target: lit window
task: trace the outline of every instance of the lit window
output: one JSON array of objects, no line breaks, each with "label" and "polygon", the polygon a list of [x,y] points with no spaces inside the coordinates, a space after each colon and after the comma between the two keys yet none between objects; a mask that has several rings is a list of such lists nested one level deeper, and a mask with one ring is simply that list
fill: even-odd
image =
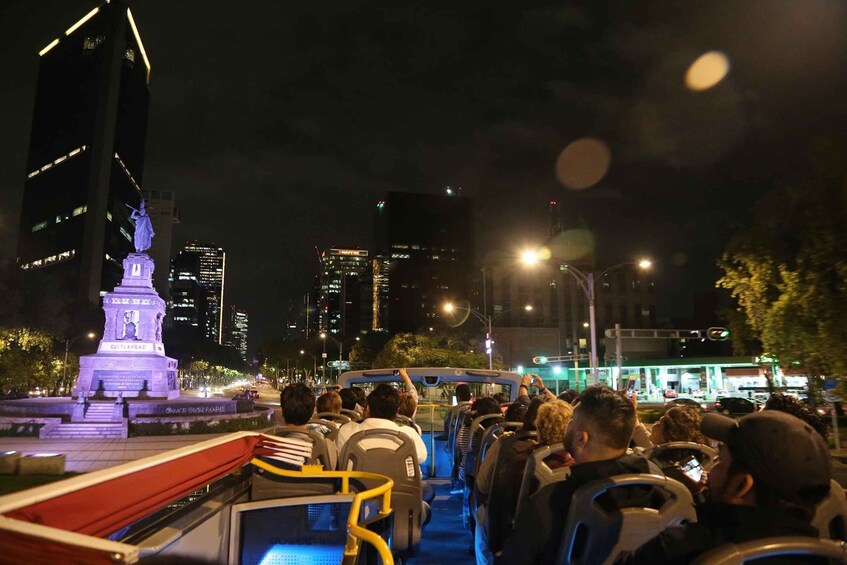
[{"label": "lit window", "polygon": [[32,231],[34,233],[38,231],[47,227],[47,222],[45,221],[46,222],[41,222],[33,226]]},{"label": "lit window", "polygon": [[113,217],[110,211],[107,211],[106,214],[107,219],[110,221],[112,221]]},{"label": "lit window", "polygon": [[87,205],[83,205],[78,207],[74,209],[72,214],[74,217],[82,214],[86,212],[87,212]]}]

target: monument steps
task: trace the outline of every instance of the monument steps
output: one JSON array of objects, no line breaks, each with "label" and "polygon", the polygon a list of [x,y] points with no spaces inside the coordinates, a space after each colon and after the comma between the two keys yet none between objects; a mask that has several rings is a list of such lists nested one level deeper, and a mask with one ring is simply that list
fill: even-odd
[{"label": "monument steps", "polygon": [[58,425],[47,434],[46,438],[53,439],[93,439],[116,438],[124,438],[124,428],[122,423],[68,423]]},{"label": "monument steps", "polygon": [[92,401],[88,406],[85,412],[85,422],[113,422],[114,403],[110,401],[106,401],[102,402]]}]

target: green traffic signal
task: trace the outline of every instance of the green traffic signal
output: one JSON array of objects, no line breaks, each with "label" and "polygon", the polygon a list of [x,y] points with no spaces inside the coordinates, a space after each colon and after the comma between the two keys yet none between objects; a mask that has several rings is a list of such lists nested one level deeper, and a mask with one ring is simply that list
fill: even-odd
[{"label": "green traffic signal", "polygon": [[730,332],[727,328],[719,327],[711,327],[706,330],[706,335],[707,339],[714,341],[724,341],[730,338]]}]

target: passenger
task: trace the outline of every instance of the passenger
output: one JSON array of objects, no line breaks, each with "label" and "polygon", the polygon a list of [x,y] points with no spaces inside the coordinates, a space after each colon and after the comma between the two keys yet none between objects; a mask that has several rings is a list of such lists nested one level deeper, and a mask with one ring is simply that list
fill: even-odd
[{"label": "passenger", "polygon": [[[667,529],[629,555],[624,555],[615,562],[624,564],[651,563],[681,564],[690,562],[699,555],[725,543],[738,543],[776,536],[818,536],[817,530],[810,525],[815,507],[830,491],[831,462],[827,445],[811,426],[795,417],[776,410],[765,410],[744,417],[737,421],[721,415],[709,414],[703,417],[701,429],[706,436],[721,441],[718,463],[709,474],[710,504],[697,507],[698,522]],[[806,556],[788,562],[808,563]]]},{"label": "passenger", "polygon": [[802,420],[808,424],[820,434],[825,441],[828,439],[831,423],[829,419],[816,413],[809,405],[802,402],[794,396],[781,393],[774,393],[769,397],[764,406],[763,410],[778,410],[792,415]]},{"label": "passenger", "polygon": [[[437,439],[448,439],[452,431],[451,426],[461,426],[461,422],[458,417],[463,407],[471,404],[472,395],[470,387],[463,382],[456,386],[455,393],[457,401],[457,405],[448,410],[444,419],[444,434]],[[458,456],[455,456],[458,451],[454,445],[454,452],[452,455],[451,482],[450,494],[456,494],[464,492],[464,478],[459,476],[459,465],[462,459]],[[449,451],[450,443],[446,447]]]},{"label": "passenger", "polygon": [[525,374],[519,386],[519,396],[518,400],[527,403],[530,401],[529,392],[529,386],[532,385],[536,387],[540,395],[548,399],[555,399],[556,397],[553,392],[546,388],[540,376],[536,374]]},{"label": "passenger", "polygon": [[493,395],[494,400],[498,402],[500,405],[505,404],[509,402],[509,396],[502,392],[500,392]]},{"label": "passenger", "polygon": [[574,401],[578,398],[579,394],[576,390],[572,389],[568,389],[557,396],[558,399],[566,402],[570,404],[574,404]]},{"label": "passenger", "polygon": [[411,425],[420,436],[422,431],[419,425],[414,422],[417,406],[417,399],[408,393],[400,393],[400,405],[398,410],[398,414],[406,417],[411,420]]},{"label": "passenger", "polygon": [[[315,412],[316,397],[313,391],[303,383],[297,383],[286,386],[280,393],[280,402],[282,415],[286,427],[295,431],[300,430],[308,434],[307,424]],[[275,453],[271,458],[282,462],[287,466],[299,468],[304,464],[309,463],[314,452],[314,443],[298,438],[294,438],[286,442],[278,442],[274,449]],[[334,467],[334,460],[335,449],[328,444],[327,449],[330,460],[329,464]]]},{"label": "passenger", "polygon": [[367,407],[368,401],[365,393],[363,389],[355,386],[351,386],[350,388],[356,396],[356,407],[354,408],[360,415],[364,415],[365,409]]},{"label": "passenger", "polygon": [[318,413],[332,413],[341,414],[342,402],[340,395],[333,391],[328,391],[318,396],[316,404]]},{"label": "passenger", "polygon": [[[622,474],[656,472],[642,455],[626,454],[635,423],[635,409],[627,399],[608,387],[595,386],[587,389],[581,394],[579,404],[574,408],[573,417],[565,433],[564,444],[575,463],[567,480],[544,487],[528,500],[515,520],[515,529],[507,540],[501,555],[497,556],[496,563],[550,563],[555,562],[566,522],[571,498],[578,488],[593,480]],[[647,504],[652,498],[652,492],[619,489],[611,494],[614,504],[620,507]]]},{"label": "passenger", "polygon": [[[567,403],[557,400],[539,404],[535,421],[537,428],[537,441],[529,440],[527,435],[519,432],[510,438],[517,441],[498,441],[493,444],[482,463],[476,482],[478,491],[484,495],[490,492],[499,499],[492,501],[493,507],[498,512],[491,519],[497,521],[497,528],[504,534],[513,519],[527,458],[538,446],[547,446],[562,443],[565,431],[573,415],[573,407]],[[488,504],[482,504],[477,508],[476,519],[475,542],[476,561],[478,565],[493,563],[494,558],[489,546]],[[555,454],[548,463],[551,468],[573,465],[573,459],[568,455]],[[508,444],[508,464],[500,456],[500,448]],[[495,469],[500,480],[495,482]],[[516,402],[510,408],[523,405]],[[528,439],[521,440],[520,435]]]},{"label": "passenger", "polygon": [[[397,415],[400,403],[400,394],[393,386],[384,383],[379,385],[370,393],[365,411],[365,419],[361,422],[350,422],[341,426],[336,440],[336,445],[340,454],[343,449],[344,445],[351,436],[359,431],[371,429],[386,429],[398,431],[409,437],[414,442],[419,464],[427,460],[427,449],[420,435],[413,429],[407,426],[401,426],[394,422]],[[375,443],[381,441],[377,439]]]},{"label": "passenger", "polygon": [[537,431],[536,422],[538,412],[541,406],[547,402],[547,398],[543,396],[535,396],[528,405],[526,414],[524,418],[524,425],[522,429],[524,431]]},{"label": "passenger", "polygon": [[[670,442],[690,442],[709,445],[709,441],[700,431],[700,416],[696,410],[682,406],[676,406],[667,410],[649,431],[639,420],[636,413],[636,426],[633,433],[633,441],[637,447],[648,449],[658,445]],[[634,406],[637,410],[637,403],[633,400]]]},{"label": "passenger", "polygon": [[470,425],[475,418],[482,416],[501,413],[499,404],[491,397],[483,397],[477,399],[473,404],[470,412],[462,423],[457,438],[457,442],[461,456],[459,467],[459,477],[463,479],[466,475],[466,467],[469,450],[469,445],[473,439],[470,437],[471,431]]},{"label": "passenger", "polygon": [[342,409],[347,410],[355,410],[357,405],[357,397],[355,392],[348,388],[344,388],[346,389],[341,389],[338,393],[341,399],[342,405]]}]

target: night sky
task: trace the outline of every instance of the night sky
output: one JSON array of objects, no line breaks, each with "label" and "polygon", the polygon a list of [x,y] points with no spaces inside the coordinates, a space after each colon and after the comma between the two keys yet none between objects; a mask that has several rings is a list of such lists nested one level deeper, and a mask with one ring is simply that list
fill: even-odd
[{"label": "night sky", "polygon": [[[375,202],[388,190],[441,193],[446,185],[460,186],[473,199],[478,255],[509,255],[525,245],[542,243],[547,232],[546,201],[562,202],[566,227],[589,230],[595,237],[598,262],[607,264],[645,254],[657,260],[655,276],[660,317],[691,315],[692,295],[712,289],[718,273],[714,263],[730,234],[748,221],[755,201],[776,181],[805,168],[814,135],[845,131],[847,124],[847,4],[839,0],[635,2],[508,2],[465,0],[460,2],[328,1],[321,2],[140,0],[130,3],[152,66],[144,188],[174,190],[183,218],[175,233],[174,249],[188,239],[217,242],[228,252],[227,301],[249,309],[251,350],[279,331],[289,301],[300,301],[317,269],[315,247],[371,247]],[[13,257],[38,62],[37,52],[98,3],[91,0],[1,0],[0,5],[0,235],[5,257]],[[556,159],[571,142],[587,137],[601,140],[610,148],[611,166],[601,181],[583,190],[568,189],[557,180]],[[697,57],[714,49],[729,57],[730,73],[712,89],[696,92],[685,87],[685,72]]]}]

